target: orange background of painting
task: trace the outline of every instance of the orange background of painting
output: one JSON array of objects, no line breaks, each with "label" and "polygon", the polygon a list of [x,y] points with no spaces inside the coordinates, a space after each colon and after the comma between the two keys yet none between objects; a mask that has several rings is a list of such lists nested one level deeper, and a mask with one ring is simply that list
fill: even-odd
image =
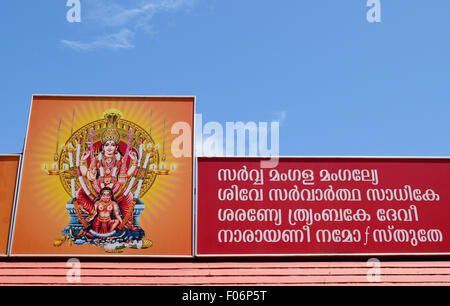
[{"label": "orange background of painting", "polygon": [[7,255],[7,248],[10,229],[10,224],[11,220],[15,189],[17,174],[18,167],[20,156],[10,155],[8,156],[0,156],[0,226],[0,255]]},{"label": "orange background of painting", "polygon": [[[173,158],[170,151],[170,139],[178,136],[170,134],[170,128],[174,122],[183,121],[193,127],[194,97],[110,97],[70,96],[34,96],[33,98],[24,155],[11,255],[111,255],[99,247],[87,245],[74,245],[70,246],[66,243],[59,247],[53,246],[53,241],[61,236],[61,232],[69,223],[69,217],[65,205],[71,198],[63,188],[58,176],[49,176],[40,168],[43,163],[51,164],[55,150],[59,118],[63,119],[60,133],[59,144],[64,144],[70,135],[72,115],[75,109],[75,118],[74,131],[92,121],[102,119],[102,112],[112,108],[122,111],[123,119],[133,122],[148,131],[152,128],[152,135],[156,143],[161,143],[165,133],[167,162],[176,161],[178,171],[168,176],[158,176],[152,187],[142,199],[146,206],[139,219],[139,224],[146,234],[146,238],[152,240],[153,246],[147,249],[126,249],[120,256],[192,256],[192,157]],[[166,119],[166,128],[164,134],[162,126],[162,119]],[[150,121],[150,108],[152,112]]]}]

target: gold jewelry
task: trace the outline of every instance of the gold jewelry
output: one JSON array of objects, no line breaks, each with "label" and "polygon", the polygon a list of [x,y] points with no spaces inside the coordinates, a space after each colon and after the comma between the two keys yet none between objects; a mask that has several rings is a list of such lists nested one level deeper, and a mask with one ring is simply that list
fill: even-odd
[{"label": "gold jewelry", "polygon": [[99,216],[98,219],[100,222],[105,223],[110,221],[111,220],[109,216],[107,217],[103,217]]}]

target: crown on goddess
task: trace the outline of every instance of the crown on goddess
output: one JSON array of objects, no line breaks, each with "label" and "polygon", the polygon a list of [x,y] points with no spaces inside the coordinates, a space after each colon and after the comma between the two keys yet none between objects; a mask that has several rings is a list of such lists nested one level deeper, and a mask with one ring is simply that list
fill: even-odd
[{"label": "crown on goddess", "polygon": [[113,141],[117,144],[120,140],[120,134],[119,132],[116,128],[118,120],[122,117],[122,113],[120,111],[113,109],[104,112],[103,116],[107,123],[107,128],[102,132],[101,136],[101,140],[103,144],[107,142],[108,141]]}]

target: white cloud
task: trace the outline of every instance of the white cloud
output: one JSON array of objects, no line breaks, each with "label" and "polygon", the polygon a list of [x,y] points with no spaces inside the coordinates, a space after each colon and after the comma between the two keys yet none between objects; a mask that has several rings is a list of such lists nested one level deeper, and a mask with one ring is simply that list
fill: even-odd
[{"label": "white cloud", "polygon": [[127,29],[122,29],[117,33],[105,35],[95,40],[90,42],[86,42],[65,40],[61,40],[62,43],[74,49],[88,51],[94,49],[102,48],[115,49],[127,49],[135,47],[130,41],[134,34],[134,33]]},{"label": "white cloud", "polygon": [[111,0],[107,1],[103,0],[97,0],[88,6],[87,10],[88,18],[106,26],[122,26],[131,23],[138,23],[143,20],[150,20],[155,14],[163,12],[177,11],[184,8],[190,8],[199,0],[137,0],[117,1]]},{"label": "white cloud", "polygon": [[78,50],[88,50],[100,48],[115,49],[126,49],[135,47],[131,42],[133,35],[141,30],[149,34],[154,34],[154,25],[152,20],[155,15],[167,12],[175,12],[184,9],[190,9],[198,0],[129,0],[125,1],[113,0],[97,0],[95,1],[87,1],[82,13],[86,15],[82,22],[93,23],[98,25],[102,28],[116,28],[116,33],[112,34],[106,34],[90,42],[67,40],[60,40],[65,45]]},{"label": "white cloud", "polygon": [[125,6],[125,3],[118,4],[113,1],[106,2],[102,0],[103,1],[99,1],[93,2],[91,6],[86,8],[87,12],[85,13],[87,14],[86,18],[88,21],[96,23],[102,26],[114,27],[121,26],[137,22],[137,20],[142,18],[144,16],[150,14],[150,8],[154,4],[150,2],[143,6],[138,4],[133,1],[128,2],[128,4],[134,4],[134,6]]}]

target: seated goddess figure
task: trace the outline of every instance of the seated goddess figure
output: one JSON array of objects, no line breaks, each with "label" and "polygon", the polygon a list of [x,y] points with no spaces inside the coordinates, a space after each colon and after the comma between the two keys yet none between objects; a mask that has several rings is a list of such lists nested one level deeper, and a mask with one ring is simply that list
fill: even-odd
[{"label": "seated goddess figure", "polygon": [[[116,201],[112,192],[112,188],[107,187],[102,188],[98,197],[95,201],[94,206],[94,212],[85,220],[89,222],[93,221],[91,225],[93,231],[98,234],[105,234],[112,233],[122,221],[122,219],[119,213],[119,207]],[[87,233],[88,237],[93,235],[91,233]],[[113,214],[114,219],[110,218]]]}]

